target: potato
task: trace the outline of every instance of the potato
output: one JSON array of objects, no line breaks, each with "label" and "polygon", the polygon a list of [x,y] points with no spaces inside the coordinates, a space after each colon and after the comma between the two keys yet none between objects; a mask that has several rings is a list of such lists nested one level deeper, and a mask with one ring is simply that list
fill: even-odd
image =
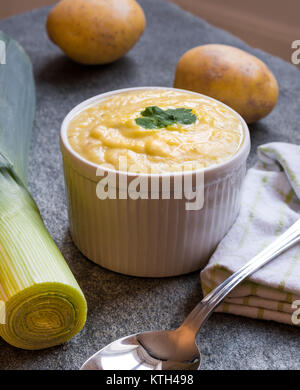
[{"label": "potato", "polygon": [[135,0],[63,0],[56,5],[49,14],[47,22],[47,31],[50,38],[57,45],[72,59],[77,62],[90,65],[111,63],[126,54],[136,43],[144,31],[146,22],[144,13],[142,9]]},{"label": "potato", "polygon": [[260,60],[256,57],[244,51],[234,47],[218,44],[209,44],[194,48],[185,53],[178,62],[174,84],[174,87],[198,92],[216,99],[228,105],[240,114],[245,120],[248,123],[254,122],[264,117],[270,113],[276,104],[278,96],[278,85],[274,76],[267,66]]}]

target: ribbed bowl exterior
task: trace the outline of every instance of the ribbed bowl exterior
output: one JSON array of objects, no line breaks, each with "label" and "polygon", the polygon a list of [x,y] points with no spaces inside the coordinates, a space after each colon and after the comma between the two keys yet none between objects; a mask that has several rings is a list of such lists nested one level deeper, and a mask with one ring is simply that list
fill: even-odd
[{"label": "ribbed bowl exterior", "polygon": [[96,194],[97,182],[90,179],[77,172],[68,160],[64,157],[64,169],[67,192],[71,235],[75,244],[86,257],[107,269],[124,274],[145,277],[165,277],[179,275],[202,269],[206,264],[210,256],[235,220],[239,212],[241,188],[245,172],[245,162],[230,173],[211,182],[205,180],[204,203],[202,210],[188,211],[185,207],[187,200],[161,199],[157,200],[151,199],[115,199],[99,200]]}]

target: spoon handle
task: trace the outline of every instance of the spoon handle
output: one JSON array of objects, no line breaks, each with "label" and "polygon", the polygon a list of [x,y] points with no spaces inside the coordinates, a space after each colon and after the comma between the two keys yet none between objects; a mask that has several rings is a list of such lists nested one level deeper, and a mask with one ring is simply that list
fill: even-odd
[{"label": "spoon handle", "polygon": [[194,309],[188,316],[181,327],[187,327],[196,333],[214,310],[232,290],[249,276],[279,255],[300,241],[300,218],[289,229],[257,255],[208,294],[204,298]]}]

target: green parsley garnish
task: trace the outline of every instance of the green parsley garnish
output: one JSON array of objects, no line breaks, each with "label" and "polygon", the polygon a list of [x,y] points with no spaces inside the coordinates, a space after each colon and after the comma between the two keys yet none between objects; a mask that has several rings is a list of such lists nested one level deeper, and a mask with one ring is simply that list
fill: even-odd
[{"label": "green parsley garnish", "polygon": [[136,119],[136,123],[140,126],[146,129],[157,129],[164,128],[168,126],[173,124],[178,123],[186,125],[190,124],[195,123],[197,119],[196,115],[192,113],[192,109],[181,108],[164,110],[156,106],[150,106],[141,112],[142,117]]}]

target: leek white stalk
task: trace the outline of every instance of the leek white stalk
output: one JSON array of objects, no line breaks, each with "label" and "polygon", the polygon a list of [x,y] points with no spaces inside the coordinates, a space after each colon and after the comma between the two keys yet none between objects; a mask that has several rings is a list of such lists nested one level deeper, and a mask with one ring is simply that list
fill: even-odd
[{"label": "leek white stalk", "polygon": [[35,100],[34,85],[30,61],[24,52],[17,43],[0,32],[0,39],[5,41],[7,49],[7,65],[0,65],[0,128],[2,132],[0,138],[0,291],[1,313],[0,336],[9,343],[17,347],[30,350],[46,348],[63,343],[80,331],[85,323],[87,308],[84,296],[64,259],[45,227],[37,207],[26,186],[29,141],[33,123]]}]

